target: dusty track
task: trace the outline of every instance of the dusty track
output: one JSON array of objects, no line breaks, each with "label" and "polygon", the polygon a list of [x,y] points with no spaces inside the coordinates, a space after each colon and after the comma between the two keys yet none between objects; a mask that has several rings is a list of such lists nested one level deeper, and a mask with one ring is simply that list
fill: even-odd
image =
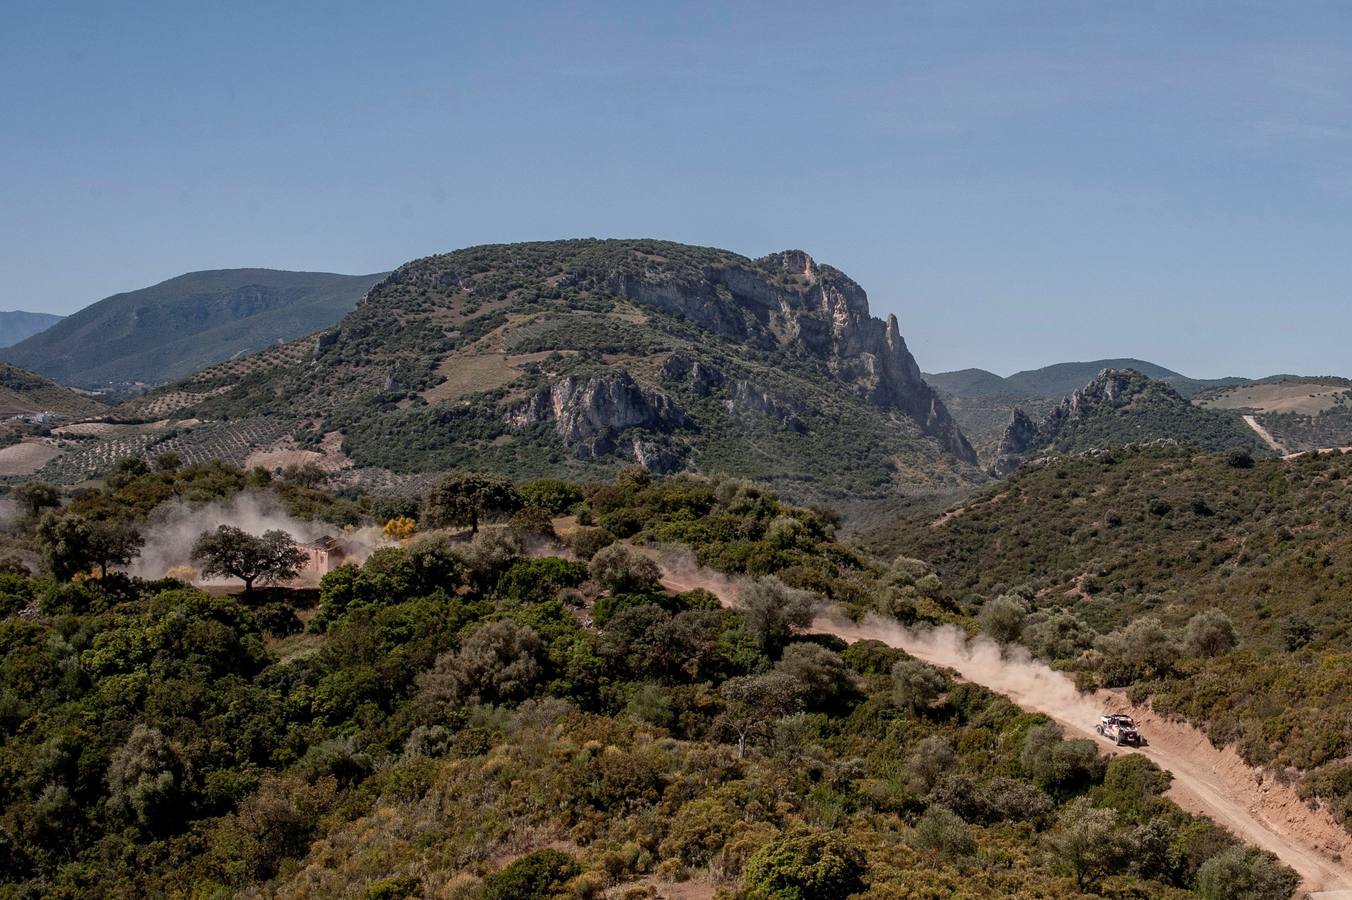
[{"label": "dusty track", "polygon": [[[1023,708],[1046,714],[1063,726],[1069,736],[1084,736],[1101,743],[1105,753],[1141,753],[1175,776],[1168,795],[1185,810],[1211,818],[1247,842],[1272,852],[1302,877],[1302,892],[1352,891],[1352,870],[1343,860],[1352,850],[1352,839],[1324,810],[1311,810],[1292,789],[1269,779],[1261,781],[1231,748],[1216,750],[1198,728],[1164,719],[1145,707],[1134,706],[1118,692],[1100,691],[1092,695],[1079,693],[1069,678],[1034,660],[1019,648],[1007,655],[988,640],[971,641],[953,627],[927,631],[909,630],[894,622],[870,618],[859,624],[830,614],[817,617],[813,630],[834,634],[848,641],[872,639],[897,647],[934,665],[956,670],[963,678],[1003,694]],[[709,589],[727,605],[735,605],[737,584],[726,576],[695,567],[685,558],[653,553],[664,568],[663,582],[670,590]],[[1128,712],[1137,719],[1148,745],[1138,750],[1115,747],[1096,735],[1092,727],[1104,711]]]},{"label": "dusty track", "polygon": [[[958,671],[962,677],[1005,695],[1023,708],[1044,713],[1061,724],[1069,736],[1085,736],[1103,744],[1105,752],[1142,753],[1175,777],[1168,795],[1183,808],[1211,818],[1247,842],[1274,853],[1302,877],[1304,891],[1352,890],[1352,870],[1340,859],[1352,850],[1348,834],[1323,810],[1311,810],[1292,789],[1269,779],[1260,783],[1232,749],[1217,750],[1196,727],[1163,719],[1146,707],[1133,706],[1120,692],[1078,693],[1070,679],[1016,650],[1007,658],[991,641],[970,642],[952,627],[922,633],[880,620],[859,624],[833,617],[820,617],[813,629],[836,634],[847,640],[875,639],[902,649],[929,663]],[[1136,718],[1148,745],[1142,748],[1115,747],[1096,735],[1093,726],[1104,711],[1127,712]]]},{"label": "dusty track", "polygon": [[1261,439],[1266,443],[1268,447],[1279,454],[1284,456],[1288,454],[1287,448],[1275,439],[1273,435],[1263,426],[1259,423],[1254,415],[1243,415],[1242,419],[1257,435]]}]

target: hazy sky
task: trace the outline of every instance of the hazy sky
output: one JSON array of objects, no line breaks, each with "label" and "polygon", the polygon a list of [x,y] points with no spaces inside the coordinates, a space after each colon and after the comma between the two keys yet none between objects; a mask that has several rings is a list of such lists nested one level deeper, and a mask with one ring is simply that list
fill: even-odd
[{"label": "hazy sky", "polygon": [[375,272],[418,256],[478,243],[583,236],[651,236],[729,248],[753,256],[792,246],[843,269],[867,288],[876,314],[895,313],[923,369],[981,366],[1002,373],[1068,359],[1137,355],[1194,375],[1352,372],[1352,5],[1345,3],[963,3],[336,3],[52,3],[7,3],[0,38],[0,307],[69,312],[97,299],[194,269],[246,266]]}]

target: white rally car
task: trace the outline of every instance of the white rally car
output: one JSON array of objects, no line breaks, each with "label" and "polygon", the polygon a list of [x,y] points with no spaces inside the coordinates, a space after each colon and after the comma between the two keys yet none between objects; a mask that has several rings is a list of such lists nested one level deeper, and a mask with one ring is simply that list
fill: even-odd
[{"label": "white rally car", "polygon": [[1142,743],[1140,734],[1132,717],[1124,714],[1103,714],[1096,728],[1096,732],[1100,735],[1108,738],[1118,745],[1130,745],[1139,747]]}]

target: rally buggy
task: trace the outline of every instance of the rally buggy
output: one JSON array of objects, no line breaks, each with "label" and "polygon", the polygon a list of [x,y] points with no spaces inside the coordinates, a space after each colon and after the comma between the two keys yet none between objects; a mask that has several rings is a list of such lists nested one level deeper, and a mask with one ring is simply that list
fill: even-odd
[{"label": "rally buggy", "polygon": [[1098,734],[1114,741],[1116,745],[1120,746],[1124,745],[1141,746],[1142,742],[1138,729],[1132,717],[1124,714],[1103,714],[1095,729]]}]

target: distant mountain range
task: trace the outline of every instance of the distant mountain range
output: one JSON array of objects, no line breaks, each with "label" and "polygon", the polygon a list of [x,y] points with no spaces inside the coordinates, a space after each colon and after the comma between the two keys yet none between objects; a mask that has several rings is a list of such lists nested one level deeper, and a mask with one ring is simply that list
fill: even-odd
[{"label": "distant mountain range", "polygon": [[45,330],[62,320],[61,316],[45,313],[21,311],[0,312],[0,348],[11,346]]},{"label": "distant mountain range", "polygon": [[147,288],[108,297],[1,351],[0,359],[69,385],[90,388],[137,382],[154,385],[182,377],[211,364],[308,334],[336,323],[383,276],[379,274],[358,276],[262,269],[231,269],[188,273]]}]

